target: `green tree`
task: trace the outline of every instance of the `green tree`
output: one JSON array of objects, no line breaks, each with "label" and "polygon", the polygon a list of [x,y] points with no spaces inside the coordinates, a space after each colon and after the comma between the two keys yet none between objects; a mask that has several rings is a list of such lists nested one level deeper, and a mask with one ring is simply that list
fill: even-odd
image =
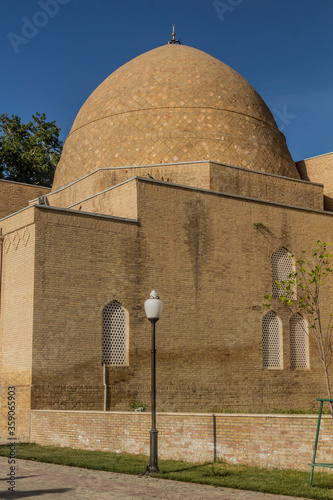
[{"label": "green tree", "polygon": [[[324,318],[322,300],[325,283],[333,272],[330,266],[332,255],[327,250],[328,243],[322,242],[318,240],[315,248],[311,253],[310,261],[306,256],[306,251],[303,251],[303,257],[296,259],[296,269],[286,279],[274,282],[282,292],[278,302],[283,304],[292,312],[299,311],[307,321],[307,326],[306,333],[316,353],[321,361],[323,367],[328,398],[332,400],[330,384],[329,367],[332,359],[333,349],[333,311]],[[270,302],[272,299],[272,295],[265,295],[265,299],[269,301],[264,306],[270,307]],[[333,418],[333,408],[331,403],[331,413]]]},{"label": "green tree", "polygon": [[32,116],[32,120],[26,124],[22,123],[20,118],[15,115],[9,116],[5,114],[0,115],[0,179],[3,179],[46,186],[51,186],[53,181],[54,174],[62,149],[62,141],[59,139],[60,129],[55,122],[47,122],[45,114],[36,113]]}]

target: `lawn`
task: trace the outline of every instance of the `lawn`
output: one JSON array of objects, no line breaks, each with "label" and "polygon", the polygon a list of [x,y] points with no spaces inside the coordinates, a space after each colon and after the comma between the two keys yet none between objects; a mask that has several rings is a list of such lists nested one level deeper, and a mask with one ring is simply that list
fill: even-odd
[{"label": "lawn", "polygon": [[[202,464],[185,462],[173,460],[159,460],[159,467],[162,473],[153,476],[165,479],[182,481],[248,490],[323,500],[333,500],[333,474],[315,471],[312,488],[308,486],[310,471],[310,466],[308,472],[289,470],[268,469],[228,464],[219,462]],[[17,443],[16,450],[16,458],[52,463],[91,469],[138,475],[143,473],[149,461],[149,457],[142,455],[121,454],[95,451],[89,451],[66,448]],[[8,446],[2,445],[0,449],[0,456],[8,456],[9,450]]]}]

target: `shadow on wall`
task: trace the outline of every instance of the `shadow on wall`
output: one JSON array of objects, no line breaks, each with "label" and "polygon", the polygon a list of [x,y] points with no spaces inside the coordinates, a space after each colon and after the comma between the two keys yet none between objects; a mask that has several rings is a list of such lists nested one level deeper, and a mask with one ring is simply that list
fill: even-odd
[{"label": "shadow on wall", "polygon": [[296,164],[296,166],[300,175],[301,179],[307,181],[311,182],[309,177],[308,174],[305,162],[303,161],[298,161]]},{"label": "shadow on wall", "polygon": [[333,198],[328,196],[324,195],[324,210],[326,211],[333,212]]},{"label": "shadow on wall", "polygon": [[[300,161],[296,163],[296,165],[302,180],[312,182],[310,178],[309,177],[305,161]],[[324,210],[326,211],[333,212],[333,198],[328,196],[324,195]]]}]

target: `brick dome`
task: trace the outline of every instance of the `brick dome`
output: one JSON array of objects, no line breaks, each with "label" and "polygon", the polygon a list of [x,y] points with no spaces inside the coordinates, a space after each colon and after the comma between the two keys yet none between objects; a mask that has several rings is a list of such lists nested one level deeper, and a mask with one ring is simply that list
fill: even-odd
[{"label": "brick dome", "polygon": [[199,50],[183,45],[169,44],[140,55],[115,71],[91,94],[78,113],[66,142],[56,171],[53,190],[102,167],[116,167],[204,160],[209,160],[299,179],[299,174],[287,148],[284,135],[280,132],[270,111],[259,95],[247,81],[231,68],[215,58]]}]

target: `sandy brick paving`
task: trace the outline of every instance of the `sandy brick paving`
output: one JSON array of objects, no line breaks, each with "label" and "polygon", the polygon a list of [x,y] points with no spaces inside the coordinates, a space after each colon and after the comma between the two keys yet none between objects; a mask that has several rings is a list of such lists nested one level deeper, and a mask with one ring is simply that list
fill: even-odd
[{"label": "sandy brick paving", "polygon": [[209,486],[152,478],[141,477],[100,471],[95,471],[71,467],[20,460],[16,460],[16,493],[7,492],[6,474],[10,471],[6,458],[0,456],[0,499],[8,498],[17,499],[33,499],[52,500],[56,499],[71,500],[102,500],[106,499],[119,500],[150,500],[154,499],[165,500],[270,500],[289,500],[293,497],[282,496],[224,488],[217,488]]}]

